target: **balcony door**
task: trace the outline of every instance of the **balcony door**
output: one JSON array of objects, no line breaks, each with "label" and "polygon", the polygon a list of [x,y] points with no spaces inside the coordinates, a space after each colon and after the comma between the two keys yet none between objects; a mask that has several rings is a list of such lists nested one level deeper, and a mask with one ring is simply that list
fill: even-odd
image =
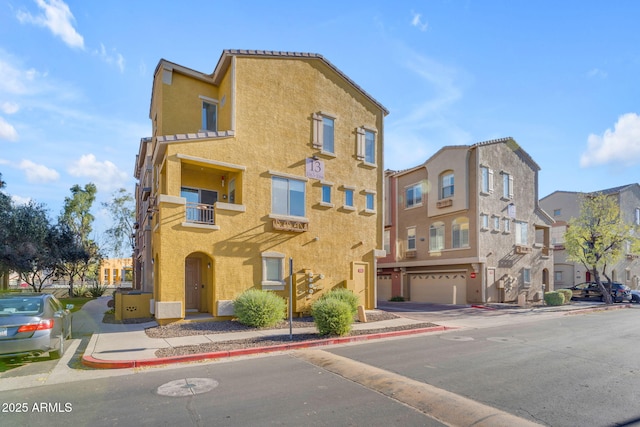
[{"label": "balcony door", "polygon": [[201,205],[207,205],[212,206],[217,202],[218,196],[218,192],[210,190],[185,187],[181,187],[181,197],[185,197],[187,204],[187,220],[197,222],[213,222],[212,209],[203,209]]}]

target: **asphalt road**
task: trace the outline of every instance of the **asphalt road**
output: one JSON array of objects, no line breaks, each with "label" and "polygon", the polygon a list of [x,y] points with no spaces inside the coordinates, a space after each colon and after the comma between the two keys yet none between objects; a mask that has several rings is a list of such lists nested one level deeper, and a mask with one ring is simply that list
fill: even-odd
[{"label": "asphalt road", "polygon": [[508,316],[493,325],[441,333],[249,358],[153,369],[88,372],[63,372],[48,385],[3,389],[0,383],[0,425],[21,426],[69,425],[78,426],[180,425],[249,426],[278,425],[357,426],[470,425],[470,420],[484,421],[476,425],[522,425],[528,422],[552,426],[589,426],[640,425],[640,346],[640,310],[635,308],[542,318],[525,322],[508,322]]}]

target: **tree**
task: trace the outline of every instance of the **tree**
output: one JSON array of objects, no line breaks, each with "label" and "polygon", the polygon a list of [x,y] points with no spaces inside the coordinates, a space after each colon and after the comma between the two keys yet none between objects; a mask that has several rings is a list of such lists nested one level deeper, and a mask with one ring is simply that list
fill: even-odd
[{"label": "tree", "polygon": [[122,188],[113,193],[111,202],[103,202],[103,206],[108,210],[113,220],[112,227],[105,231],[107,244],[111,252],[117,257],[124,257],[125,250],[129,250],[128,254],[132,254],[133,248],[133,239],[135,216],[135,201],[132,195]]},{"label": "tree", "polygon": [[[60,226],[66,226],[75,239],[75,244],[68,248],[71,252],[67,253],[68,260],[60,268],[60,272],[69,278],[69,295],[73,296],[74,278],[78,278],[83,282],[87,272],[94,264],[99,263],[101,258],[98,246],[90,237],[94,217],[90,212],[91,208],[96,197],[97,189],[93,183],[89,183],[83,188],[76,184],[70,190],[73,196],[65,198],[64,207],[59,219]],[[79,247],[82,251],[78,252]]]},{"label": "tree", "polygon": [[44,206],[32,201],[24,205],[13,206],[10,212],[3,219],[5,230],[6,240],[0,256],[4,265],[18,274],[20,278],[37,292],[41,292],[44,283],[57,272],[62,264],[82,251],[75,244],[74,236],[66,226],[51,224]]},{"label": "tree", "polygon": [[619,261],[624,254],[625,244],[629,241],[634,247],[637,243],[631,225],[625,223],[621,216],[619,207],[615,199],[600,193],[596,193],[583,196],[579,216],[569,221],[565,237],[565,246],[569,260],[582,263],[593,275],[594,279],[603,295],[604,300],[608,305],[613,302],[610,290],[605,287],[601,280],[600,273],[608,279],[609,287],[611,283],[606,271],[607,267]]},{"label": "tree", "polygon": [[8,287],[9,268],[3,262],[2,254],[8,249],[7,231],[8,216],[12,208],[10,197],[2,192],[1,190],[5,188],[6,184],[2,179],[2,173],[0,176],[0,289],[7,289]]}]

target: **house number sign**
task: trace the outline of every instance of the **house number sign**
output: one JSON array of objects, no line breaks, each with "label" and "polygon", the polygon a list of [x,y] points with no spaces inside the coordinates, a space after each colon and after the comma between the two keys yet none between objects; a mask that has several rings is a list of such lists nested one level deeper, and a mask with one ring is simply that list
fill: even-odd
[{"label": "house number sign", "polygon": [[322,160],[310,158],[306,158],[306,177],[320,180],[324,180],[324,163]]}]

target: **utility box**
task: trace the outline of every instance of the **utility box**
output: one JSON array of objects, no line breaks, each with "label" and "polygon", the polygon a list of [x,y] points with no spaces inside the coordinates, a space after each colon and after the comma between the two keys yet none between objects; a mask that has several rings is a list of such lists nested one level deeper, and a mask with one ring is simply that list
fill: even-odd
[{"label": "utility box", "polygon": [[143,318],[147,318],[151,317],[150,306],[150,301],[153,295],[149,292],[129,291],[119,291],[114,294],[115,304],[115,321],[121,321],[126,319]]}]

